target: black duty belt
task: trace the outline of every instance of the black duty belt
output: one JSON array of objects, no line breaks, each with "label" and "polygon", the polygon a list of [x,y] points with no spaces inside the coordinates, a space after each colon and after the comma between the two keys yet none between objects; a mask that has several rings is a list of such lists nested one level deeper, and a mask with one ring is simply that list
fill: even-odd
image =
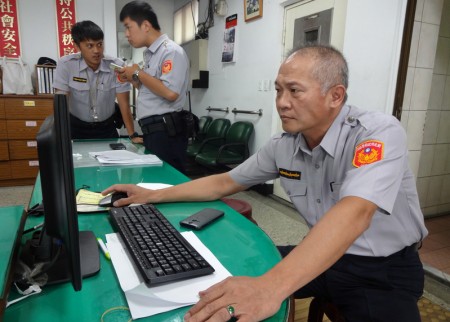
[{"label": "black duty belt", "polygon": [[109,128],[107,127],[115,126],[114,119],[114,115],[107,119],[103,121],[95,122],[87,122],[83,121],[71,114],[70,113],[71,122],[75,127],[82,128]]},{"label": "black duty belt", "polygon": [[167,113],[160,115],[149,116],[139,120],[139,124],[141,127],[143,134],[150,134],[156,132],[162,131],[166,131],[170,136],[174,136],[183,131],[183,126],[184,126],[181,114],[180,112],[173,112],[171,113]]},{"label": "black duty belt", "polygon": [[368,262],[383,262],[388,258],[400,257],[404,257],[418,252],[418,251],[422,245],[422,241],[420,241],[408,246],[407,246],[402,249],[401,250],[386,257],[379,257],[365,256],[350,254],[346,254],[342,257],[344,258],[353,258]]}]

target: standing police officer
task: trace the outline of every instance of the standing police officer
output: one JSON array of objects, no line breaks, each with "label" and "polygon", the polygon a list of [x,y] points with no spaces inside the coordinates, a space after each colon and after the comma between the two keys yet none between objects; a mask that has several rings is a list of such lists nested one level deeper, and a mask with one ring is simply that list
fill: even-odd
[{"label": "standing police officer", "polygon": [[130,85],[126,82],[120,82],[117,75],[110,67],[111,62],[121,66],[124,62],[119,59],[103,55],[104,48],[103,44],[104,34],[100,27],[91,21],[83,21],[75,23],[70,31],[78,53],[65,56],[60,59],[55,72],[53,85],[57,93],[63,93],[68,95],[71,120],[71,134],[73,139],[84,139],[117,138],[118,134],[115,121],[115,99],[117,99],[124,124],[130,137],[134,143],[141,143],[142,140],[135,131],[129,103],[129,97]]},{"label": "standing police officer", "polygon": [[130,44],[135,48],[146,47],[144,54],[144,65],[142,69],[135,65],[122,68],[119,73],[124,78],[132,82],[139,90],[137,101],[137,114],[144,137],[144,144],[147,149],[180,171],[184,173],[187,145],[188,141],[185,123],[181,112],[186,102],[186,96],[189,79],[189,61],[184,50],[166,35],[161,33],[156,14],[148,3],[141,1],[132,1],[124,6],[120,14],[120,19],[125,27],[125,34]]},{"label": "standing police officer", "polygon": [[408,166],[408,155],[405,132],[400,123],[393,116],[377,112],[370,112],[345,104],[348,81],[347,63],[341,53],[331,47],[312,46],[298,49],[284,61],[279,70],[275,83],[277,108],[285,133],[277,134],[255,154],[242,164],[227,173],[206,177],[162,190],[149,190],[133,185],[115,185],[105,190],[103,194],[113,191],[127,192],[128,197],[115,202],[114,206],[119,207],[129,203],[215,200],[246,189],[250,186],[278,178],[295,207],[311,228],[307,236],[302,240],[272,269],[258,277],[237,276],[229,278],[199,293],[199,302],[187,312],[184,321],[227,321],[234,317],[243,321],[260,321],[276,313],[282,302],[292,294],[297,298],[319,296],[335,303],[348,321],[377,321],[420,322],[420,316],[417,303],[423,291],[424,273],[417,249],[427,232],[419,203],[414,176]]}]

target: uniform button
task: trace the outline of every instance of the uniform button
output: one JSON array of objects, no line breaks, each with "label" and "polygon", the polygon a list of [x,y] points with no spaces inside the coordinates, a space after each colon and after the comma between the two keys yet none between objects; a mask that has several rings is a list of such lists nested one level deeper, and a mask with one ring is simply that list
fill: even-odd
[{"label": "uniform button", "polygon": [[318,169],[320,168],[320,165],[319,164],[315,164],[315,168]]},{"label": "uniform button", "polygon": [[321,200],[320,199],[316,199],[316,202],[320,204],[321,202]]},{"label": "uniform button", "polygon": [[348,122],[352,123],[356,120],[355,119],[353,116],[349,116],[347,119]]}]

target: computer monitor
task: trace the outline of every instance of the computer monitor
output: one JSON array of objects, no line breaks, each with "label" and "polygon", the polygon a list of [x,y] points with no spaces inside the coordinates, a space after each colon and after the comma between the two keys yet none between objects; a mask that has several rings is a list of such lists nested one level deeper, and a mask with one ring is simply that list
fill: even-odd
[{"label": "computer monitor", "polygon": [[79,232],[78,223],[71,136],[70,131],[70,115],[65,95],[57,94],[54,98],[54,114],[46,118],[37,135],[37,142],[40,172],[40,177],[44,209],[44,226],[41,231],[35,232],[33,236],[26,244],[21,257],[23,262],[31,267],[43,266],[41,276],[48,279],[46,284],[51,284],[71,281],[74,290],[79,291],[82,286],[82,278],[96,273],[100,270],[98,245],[94,234],[90,231]]}]

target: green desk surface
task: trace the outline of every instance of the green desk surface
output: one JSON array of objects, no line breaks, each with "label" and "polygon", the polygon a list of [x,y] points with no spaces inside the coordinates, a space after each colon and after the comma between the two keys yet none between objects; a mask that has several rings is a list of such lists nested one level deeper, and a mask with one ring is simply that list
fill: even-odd
[{"label": "green desk surface", "polygon": [[[232,275],[260,276],[280,261],[280,255],[270,238],[259,228],[221,201],[206,202],[172,203],[158,204],[157,207],[175,227],[182,231],[186,230],[178,225],[180,220],[206,207],[216,208],[225,211],[225,216],[203,230],[194,233],[216,256]],[[81,292],[75,292],[69,283],[44,287],[42,294],[33,296],[6,309],[5,321],[41,321],[99,321],[103,313],[112,308],[127,305],[126,299],[119,285],[112,263],[101,254],[101,270],[97,275],[84,279]],[[75,168],[76,188],[86,185],[93,191],[100,191],[115,183],[134,183],[145,182],[177,184],[190,180],[167,164],[159,167],[106,167],[96,166]],[[106,213],[79,214],[79,230],[91,230],[97,236],[102,238],[113,230],[108,214]],[[139,321],[181,321],[189,306],[141,319]],[[266,321],[286,321],[288,313],[288,301],[284,301],[278,313]],[[103,321],[127,321],[130,316],[124,312],[115,312],[107,315]],[[30,203],[31,206],[41,201],[40,179],[38,176]],[[40,223],[44,218],[33,218],[26,220],[25,229]],[[82,142],[75,142],[73,150]],[[105,141],[104,150],[109,146]]]},{"label": "green desk surface", "polygon": [[24,208],[23,206],[14,206],[10,207],[0,207],[0,277],[0,290],[1,298],[3,298],[6,286],[6,284],[13,254],[13,250],[16,242],[19,229]]}]

